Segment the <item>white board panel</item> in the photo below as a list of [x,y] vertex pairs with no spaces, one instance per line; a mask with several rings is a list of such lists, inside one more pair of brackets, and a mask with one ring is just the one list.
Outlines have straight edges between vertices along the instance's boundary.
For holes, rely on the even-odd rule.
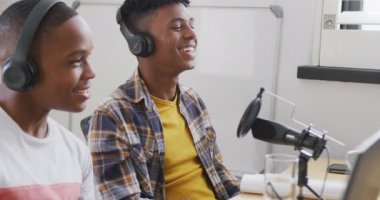
[[80,120],[87,116],[92,114],[96,108],[103,100],[103,99],[131,76],[137,65],[137,59],[129,52],[127,44],[120,32],[118,25],[116,22],[116,13],[118,6],[116,5],[109,5],[91,4],[89,5],[83,4],[79,7],[78,11],[87,22],[92,30],[93,34],[94,49],[90,57],[90,62],[96,73],[96,77],[91,82],[91,88],[90,90],[92,95],[90,100],[88,100],[86,109],[80,113],[76,113],[72,115],[72,128],[75,133],[81,133],[80,124]]
[[[191,10],[196,20],[195,26],[198,33],[198,52],[196,69],[184,73],[181,80],[198,91],[207,106],[217,133],[217,139],[227,167],[235,172],[252,173],[262,170],[264,155],[266,151],[266,144],[254,139],[250,133],[243,138],[237,138],[237,127],[244,110],[255,97],[261,86],[267,89],[272,88],[272,76],[275,64],[276,40],[278,29],[278,22],[270,11],[266,9],[245,8],[205,7],[193,7]],[[267,101],[259,115],[269,118],[269,105]]]

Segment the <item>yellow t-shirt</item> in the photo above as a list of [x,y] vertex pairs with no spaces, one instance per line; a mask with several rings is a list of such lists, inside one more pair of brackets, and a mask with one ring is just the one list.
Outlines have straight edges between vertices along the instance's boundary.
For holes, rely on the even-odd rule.
[[184,118],[179,111],[177,100],[171,101],[163,100],[153,96],[151,96],[159,111],[161,120],[164,128],[165,156],[164,177],[165,175],[165,194],[167,200],[209,200],[216,199],[211,186],[206,177],[207,175],[204,171],[196,152],[192,137]]

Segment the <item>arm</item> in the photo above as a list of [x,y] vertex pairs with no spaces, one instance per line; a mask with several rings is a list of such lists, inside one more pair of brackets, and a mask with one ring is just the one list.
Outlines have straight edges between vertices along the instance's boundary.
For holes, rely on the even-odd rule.
[[[239,186],[239,182],[227,169],[224,165],[220,151],[216,143],[216,134],[211,122],[208,112],[205,105],[199,95],[193,90],[185,87],[181,88],[184,92],[183,97],[187,101],[183,101],[183,109],[188,111],[183,114],[189,119],[188,124],[193,133],[197,133],[200,140],[196,141],[200,148],[202,153],[203,151],[209,152],[208,157],[206,153],[197,154],[205,160],[207,160],[204,165],[205,168],[209,168],[208,174],[214,187],[214,191],[218,196],[219,199],[228,199],[239,194],[240,191]],[[220,187],[220,184],[223,184],[223,187]],[[214,168],[215,170],[211,169]]]
[[95,199],[94,182],[93,172],[93,168],[91,160],[91,156],[87,147],[86,146],[82,149],[81,149],[84,153],[85,151],[82,165],[82,180],[80,196],[79,200]]
[[219,148],[215,142],[213,149],[213,156],[214,154],[213,162],[216,170],[230,198],[231,197],[235,196],[240,193],[240,183],[238,179],[230,173],[227,169],[223,164],[223,160]]
[[211,142],[210,144],[211,158],[218,175],[226,190],[230,198],[239,194],[240,192],[240,183],[238,179],[230,173],[223,163],[223,159],[219,148],[216,142],[216,133],[212,125],[211,126],[211,121],[207,110],[203,102],[199,97],[199,102],[202,110],[203,110],[205,118],[209,127],[207,128],[206,129],[206,133]]
[[97,186],[104,200],[105,199],[140,199],[140,190],[138,181],[136,177],[136,172],[130,157],[131,157],[127,138],[125,132],[122,128],[124,127],[118,119],[112,112],[108,111],[97,110],[93,116],[90,127],[89,142],[92,158]]

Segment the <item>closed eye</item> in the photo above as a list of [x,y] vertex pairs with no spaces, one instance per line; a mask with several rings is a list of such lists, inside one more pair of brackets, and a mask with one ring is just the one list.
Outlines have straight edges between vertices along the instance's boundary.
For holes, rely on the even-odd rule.
[[188,25],[193,29],[195,29],[194,23],[193,22]]
[[182,29],[182,27],[180,26],[175,26],[171,28],[175,31],[181,31]]
[[87,62],[87,58],[90,56],[92,48],[88,50],[84,49],[82,49],[76,50],[68,54],[67,57],[68,64],[77,67],[75,66],[80,66],[84,63]]
[[76,65],[80,65],[80,64],[82,61],[82,59],[78,59],[71,62],[71,63]]

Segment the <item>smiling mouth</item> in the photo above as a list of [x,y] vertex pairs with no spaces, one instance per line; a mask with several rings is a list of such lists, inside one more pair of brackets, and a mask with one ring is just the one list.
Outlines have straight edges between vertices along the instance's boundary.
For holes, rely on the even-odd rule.
[[189,53],[191,52],[195,52],[195,47],[193,46],[189,46],[187,47],[183,47],[179,49],[181,53],[182,52]]
[[85,97],[86,99],[90,98],[91,95],[90,94],[89,88],[84,88],[86,89],[78,89],[73,92],[77,95],[79,95]]
[[89,90],[87,89],[78,89],[80,90],[75,90],[75,93],[78,94],[88,94],[89,92]]

